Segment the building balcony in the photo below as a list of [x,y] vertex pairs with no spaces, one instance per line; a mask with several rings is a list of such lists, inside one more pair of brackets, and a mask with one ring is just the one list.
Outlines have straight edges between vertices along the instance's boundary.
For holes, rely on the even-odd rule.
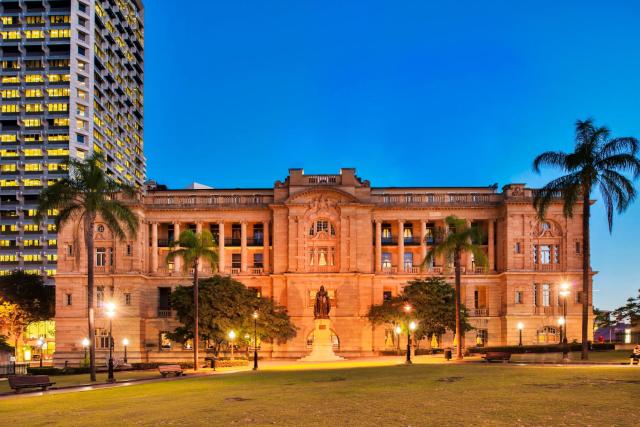
[[475,308],[469,310],[469,316],[472,317],[489,317],[490,313],[488,308]]
[[264,242],[264,239],[262,238],[248,238],[247,241],[247,246],[256,247],[258,247],[263,246]]
[[409,237],[404,237],[404,245],[407,246],[417,246],[421,245],[421,241],[419,237],[413,236]]
[[225,243],[225,246],[228,247],[240,247],[241,245],[241,238],[226,238],[224,239]]
[[558,262],[553,264],[549,263],[550,264],[534,264],[534,270],[536,271],[549,272],[554,272],[561,271],[561,266]]
[[381,242],[382,246],[395,246],[399,243],[398,242],[397,238],[391,237],[383,237],[382,239],[381,237]]
[[160,318],[170,318],[174,317],[173,314],[172,310],[169,308],[158,308],[157,313],[157,317]]

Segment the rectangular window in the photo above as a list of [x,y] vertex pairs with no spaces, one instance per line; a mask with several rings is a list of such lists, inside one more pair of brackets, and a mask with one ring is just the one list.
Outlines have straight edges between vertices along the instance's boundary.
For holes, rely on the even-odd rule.
[[524,300],[524,298],[523,291],[519,290],[515,291],[515,304],[523,304]]
[[392,291],[383,291],[383,301],[389,301],[393,298]]
[[96,249],[96,266],[101,267],[103,267],[107,265],[107,257],[106,248],[100,247]]
[[158,310],[161,311],[161,310],[166,311],[171,310],[170,298],[171,294],[171,287],[158,287]]
[[550,284],[543,284],[542,287],[542,304],[545,308],[546,307],[550,306],[551,296]]
[[127,244],[126,247],[126,256],[132,256],[132,246],[131,244]]
[[104,290],[104,286],[98,286],[96,289],[96,307],[100,308],[104,306],[104,294],[105,296]]
[[132,305],[131,304],[131,293],[124,293],[124,304],[128,306]]
[[407,253],[404,253],[404,262],[403,267],[404,265],[404,271],[409,271],[412,269],[413,265],[413,253],[409,252],[405,252]]
[[392,266],[391,257],[391,253],[390,253],[384,252],[386,253],[382,253],[382,268],[391,268]]
[[233,253],[232,256],[232,268],[235,269],[240,269],[242,265],[241,262],[241,254],[239,253]]
[[261,253],[254,253],[253,256],[253,267],[256,268],[263,268],[263,254]]
[[257,245],[261,245],[263,242],[264,234],[263,225],[262,223],[258,223],[253,225],[253,238],[255,242]]
[[558,245],[554,245],[554,252],[553,250],[554,258],[554,264],[559,264],[560,260],[560,246]]
[[520,254],[522,253],[522,249],[520,241],[515,243],[514,251],[516,254]]
[[159,346],[161,350],[170,350],[172,346],[171,341],[168,337],[168,333],[167,331],[163,331],[159,333]]
[[581,254],[581,242],[577,241],[575,243],[575,252],[577,255]]
[[550,264],[551,262],[551,247],[548,245],[540,245],[540,258],[539,263],[542,264]]
[[581,304],[583,303],[583,299],[584,293],[583,291],[578,291],[576,294],[576,303]]
[[248,287],[248,290],[254,293],[254,294],[257,298],[261,298],[262,294],[261,292],[261,288],[259,287]]
[[99,349],[108,349],[109,347],[109,337],[108,332],[106,329],[102,328],[97,328],[95,331],[95,335],[96,347]]
[[67,256],[73,256],[74,251],[73,250],[73,246],[74,245],[71,244],[67,245]]
[[72,304],[72,294],[70,293],[66,293],[65,296],[65,303],[67,306],[71,306]]
[[533,288],[533,294],[534,306],[539,306],[538,286],[539,285],[535,284],[534,283]]
[[433,223],[427,223],[426,226],[425,240],[427,245],[432,245],[434,242],[434,234],[435,224]]

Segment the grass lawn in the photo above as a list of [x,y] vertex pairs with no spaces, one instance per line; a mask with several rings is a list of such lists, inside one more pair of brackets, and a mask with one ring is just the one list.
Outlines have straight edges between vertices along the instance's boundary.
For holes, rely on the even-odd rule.
[[4,425],[84,425],[252,425],[407,426],[432,425],[631,425],[637,423],[638,412],[637,401],[640,390],[640,367],[553,367],[468,364],[417,364],[412,366],[347,367],[343,369],[304,370],[297,371],[277,369],[164,382],[155,382],[101,390],[45,396],[27,396],[0,400],[0,417]]

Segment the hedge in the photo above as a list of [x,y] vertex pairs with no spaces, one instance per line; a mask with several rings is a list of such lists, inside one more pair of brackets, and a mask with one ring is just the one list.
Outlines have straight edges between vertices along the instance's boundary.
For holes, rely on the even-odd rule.
[[[483,354],[489,352],[506,352],[515,354],[528,353],[550,353],[561,352],[563,349],[562,345],[558,344],[544,344],[540,345],[508,346],[480,347],[471,347],[467,349],[471,353]],[[590,343],[590,350],[598,351],[615,349],[615,345],[608,343]],[[580,343],[574,343],[567,344],[570,352],[579,352],[582,348]]]

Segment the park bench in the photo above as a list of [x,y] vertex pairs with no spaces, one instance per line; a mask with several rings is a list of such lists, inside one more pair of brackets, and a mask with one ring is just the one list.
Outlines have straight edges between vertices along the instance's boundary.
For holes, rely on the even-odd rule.
[[177,376],[181,376],[183,375],[183,371],[180,365],[175,364],[173,365],[162,365],[158,366],[158,370],[160,374],[164,377],[165,377],[170,374],[174,374]]
[[501,361],[504,363],[509,362],[511,357],[511,353],[507,352],[487,352],[486,354],[481,357],[487,362],[497,361]]
[[28,388],[40,388],[44,391],[55,383],[50,381],[49,377],[46,375],[13,375],[8,377],[9,385],[13,389],[18,393],[23,389]]

